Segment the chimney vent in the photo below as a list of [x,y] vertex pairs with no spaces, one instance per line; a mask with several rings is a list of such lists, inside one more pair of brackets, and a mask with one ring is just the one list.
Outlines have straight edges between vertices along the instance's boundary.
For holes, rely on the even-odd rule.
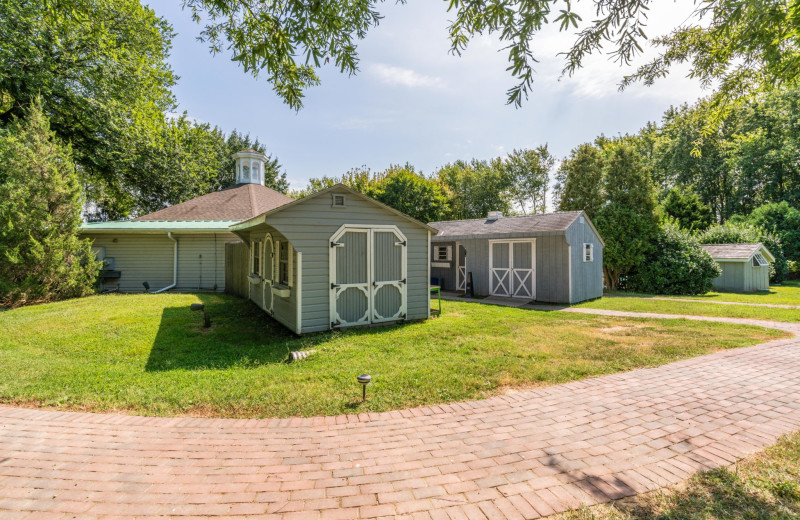
[[499,219],[503,217],[503,213],[500,211],[489,211],[488,213],[487,220],[492,221],[498,220]]

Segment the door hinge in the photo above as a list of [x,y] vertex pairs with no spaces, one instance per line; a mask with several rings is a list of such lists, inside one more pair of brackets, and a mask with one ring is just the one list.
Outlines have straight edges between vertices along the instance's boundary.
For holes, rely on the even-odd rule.
[[404,284],[408,283],[407,282],[407,280],[405,278],[401,280],[400,279],[399,283]]
[[340,243],[332,241],[330,243],[330,247],[332,248],[339,247],[343,247],[344,245],[344,243]]
[[396,242],[395,245],[399,245],[404,247],[407,246],[407,242],[406,240],[402,240],[404,241]]
[[340,284],[332,283],[331,284],[331,288],[332,290],[340,287]]

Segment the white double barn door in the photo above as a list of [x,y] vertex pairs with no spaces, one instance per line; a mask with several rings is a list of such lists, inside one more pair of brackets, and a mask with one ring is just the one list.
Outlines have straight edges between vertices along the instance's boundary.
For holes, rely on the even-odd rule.
[[489,271],[490,295],[535,299],[536,278],[535,273],[535,240],[494,240],[489,242]]
[[394,226],[344,226],[331,237],[330,268],[330,307],[331,327],[364,325],[405,319],[407,306],[407,242],[405,236]]

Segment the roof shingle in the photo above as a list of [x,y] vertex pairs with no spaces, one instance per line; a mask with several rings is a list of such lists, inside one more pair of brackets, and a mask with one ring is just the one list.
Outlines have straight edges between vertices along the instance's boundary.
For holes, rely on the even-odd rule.
[[491,235],[517,233],[553,232],[564,231],[572,224],[581,213],[580,211],[571,211],[536,215],[504,217],[494,220],[484,218],[480,219],[460,220],[432,222],[428,224],[439,231],[435,236],[439,238],[481,235]]
[[208,194],[138,217],[133,221],[178,221],[201,220],[239,221],[248,219],[293,201],[291,197],[283,194],[259,184],[238,184],[229,188]]
[[762,243],[743,243],[741,244],[701,244],[700,247],[707,252],[714,259],[742,259],[747,260],[762,247]]

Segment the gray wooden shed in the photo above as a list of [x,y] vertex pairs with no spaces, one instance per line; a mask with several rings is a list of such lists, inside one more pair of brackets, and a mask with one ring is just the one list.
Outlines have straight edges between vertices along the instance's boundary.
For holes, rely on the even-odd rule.
[[352,326],[360,326],[428,318],[430,314],[429,273],[430,237],[435,229],[341,184],[287,204],[230,227],[250,248],[249,298],[275,319],[298,334]]
[[431,273],[446,290],[465,290],[467,275],[471,273],[475,295],[513,297],[552,303],[572,303],[602,297],[603,289],[603,252],[604,242],[587,216],[581,211],[507,217],[498,212],[492,212],[484,219],[432,222],[428,224],[438,231],[432,238]]
[[712,282],[715,289],[725,291],[737,291],[741,292],[764,291],[769,289],[769,280],[770,272],[769,265],[776,260],[771,252],[761,243],[747,243],[743,244],[702,244],[701,247],[717,262],[723,273]]

